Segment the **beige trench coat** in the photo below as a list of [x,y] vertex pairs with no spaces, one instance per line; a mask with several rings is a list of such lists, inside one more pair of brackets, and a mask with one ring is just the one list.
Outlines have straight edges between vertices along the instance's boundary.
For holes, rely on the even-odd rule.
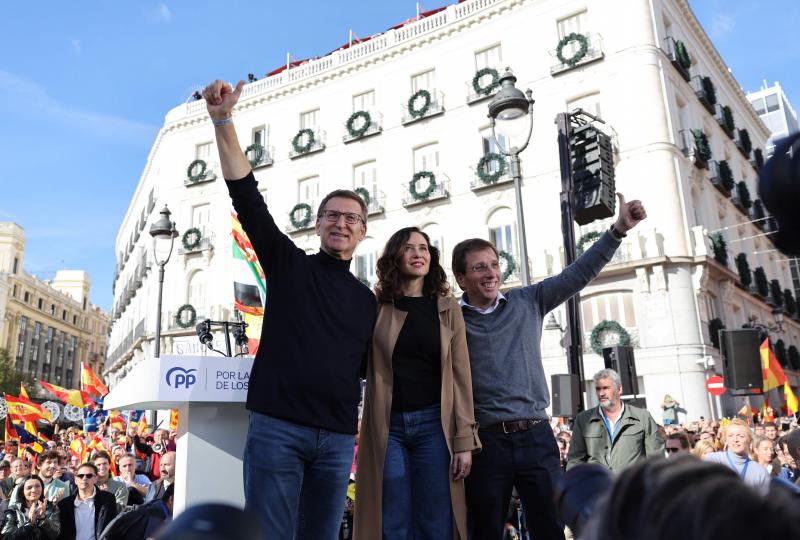
[[[354,522],[354,540],[376,540],[382,537],[382,491],[384,460],[388,437],[393,385],[392,354],[407,313],[385,303],[379,305],[367,374],[367,383],[357,460],[356,490]],[[442,368],[441,411],[442,424],[452,461],[454,452],[477,451],[481,448],[474,417],[471,376],[463,316],[457,299],[453,297],[442,297],[438,299]],[[454,539],[466,540],[466,506],[463,480],[454,483],[450,472],[451,503],[454,519]]]

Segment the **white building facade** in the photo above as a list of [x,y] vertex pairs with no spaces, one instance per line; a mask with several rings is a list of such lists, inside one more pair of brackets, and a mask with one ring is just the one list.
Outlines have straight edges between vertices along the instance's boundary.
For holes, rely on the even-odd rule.
[[[520,89],[531,88],[536,99],[532,143],[521,156],[530,271],[536,282],[563,269],[559,198],[560,180],[555,114],[579,107],[603,118],[614,141],[617,189],[629,199],[642,199],[650,217],[627,236],[614,260],[582,295],[586,377],[602,367],[602,358],[590,350],[591,331],[604,321],[617,321],[634,346],[641,388],[650,410],[660,419],[660,401],[667,392],[680,402],[689,418],[712,417],[741,407],[740,400],[713,402],[704,389],[705,378],[723,365],[710,337],[709,325],[737,328],[752,319],[771,322],[770,294],[752,294],[740,277],[734,257],[741,253],[770,280],[789,287],[789,269],[768,238],[773,223],[755,203],[757,161],[769,135],[684,0],[578,1],[544,0],[466,0],[384,33],[246,85],[234,115],[242,148],[258,143],[265,149],[253,170],[275,220],[299,247],[311,252],[319,248],[312,221],[304,225],[305,203],[314,211],[322,196],[336,188],[364,188],[371,198],[367,237],[358,248],[352,271],[373,283],[375,263],[387,238],[401,226],[420,225],[440,248],[447,272],[455,243],[468,237],[488,238],[519,261],[513,183],[506,175],[487,185],[477,175],[479,159],[493,150],[486,109],[491,95],[479,95],[472,80],[480,69],[512,67]],[[193,227],[203,232],[199,245],[177,250],[166,269],[162,355],[196,344],[194,330],[177,327],[175,315],[180,306],[191,303],[200,318],[232,319],[233,301],[230,201],[219,169],[213,130],[202,101],[180,105],[167,114],[117,237],[118,266],[107,372],[113,382],[152,351],[157,284],[147,229],[167,203],[181,233]],[[547,375],[566,372],[567,364],[558,329],[545,332],[543,354]],[[414,197],[410,184],[415,172],[433,172],[436,183],[426,198]],[[785,348],[800,346],[800,323],[788,313],[782,338]],[[357,138],[345,126],[352,113],[367,111],[373,124]],[[417,118],[409,109],[409,99],[422,89],[430,94],[430,106]],[[576,239],[609,228],[611,219],[576,228]],[[598,337],[603,344],[613,344],[625,336],[606,331]],[[518,276],[511,272],[504,286],[519,285]],[[556,47],[567,38],[561,54],[568,62],[558,61]],[[426,191],[428,180],[419,180],[415,191]],[[413,105],[418,114],[424,101],[417,99]],[[566,320],[562,307],[555,318]]]

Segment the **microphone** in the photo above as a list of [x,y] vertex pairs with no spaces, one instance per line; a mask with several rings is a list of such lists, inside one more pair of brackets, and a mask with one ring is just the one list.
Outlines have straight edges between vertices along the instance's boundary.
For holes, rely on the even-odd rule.
[[201,344],[211,349],[213,348],[213,336],[210,331],[210,320],[204,320],[196,325],[196,332],[199,340]]

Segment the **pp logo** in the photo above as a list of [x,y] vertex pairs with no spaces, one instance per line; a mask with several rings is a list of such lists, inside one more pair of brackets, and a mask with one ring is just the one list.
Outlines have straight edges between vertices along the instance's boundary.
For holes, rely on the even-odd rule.
[[180,367],[174,367],[166,372],[166,381],[168,385],[177,388],[183,387],[187,389],[196,383],[196,375],[192,374],[198,370],[196,369],[187,369]]

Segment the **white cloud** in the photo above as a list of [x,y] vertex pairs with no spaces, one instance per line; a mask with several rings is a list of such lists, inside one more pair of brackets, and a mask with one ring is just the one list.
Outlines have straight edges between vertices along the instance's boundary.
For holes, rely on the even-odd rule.
[[76,54],[80,54],[82,50],[81,45],[81,41],[78,39],[74,39],[71,41],[71,45],[73,50]]
[[172,16],[171,12],[169,8],[166,4],[160,3],[156,8],[153,14],[153,19],[157,22],[163,22],[167,23],[171,21]]
[[731,32],[732,32],[735,27],[735,18],[729,14],[718,14],[713,15],[711,23],[710,33],[712,38],[719,39],[724,37]]
[[26,110],[34,115],[67,125],[72,129],[92,132],[106,138],[141,141],[142,138],[152,138],[156,129],[152,126],[117,116],[72,108],[59,102],[48,94],[45,88],[34,81],[0,69],[0,102],[4,108]]

